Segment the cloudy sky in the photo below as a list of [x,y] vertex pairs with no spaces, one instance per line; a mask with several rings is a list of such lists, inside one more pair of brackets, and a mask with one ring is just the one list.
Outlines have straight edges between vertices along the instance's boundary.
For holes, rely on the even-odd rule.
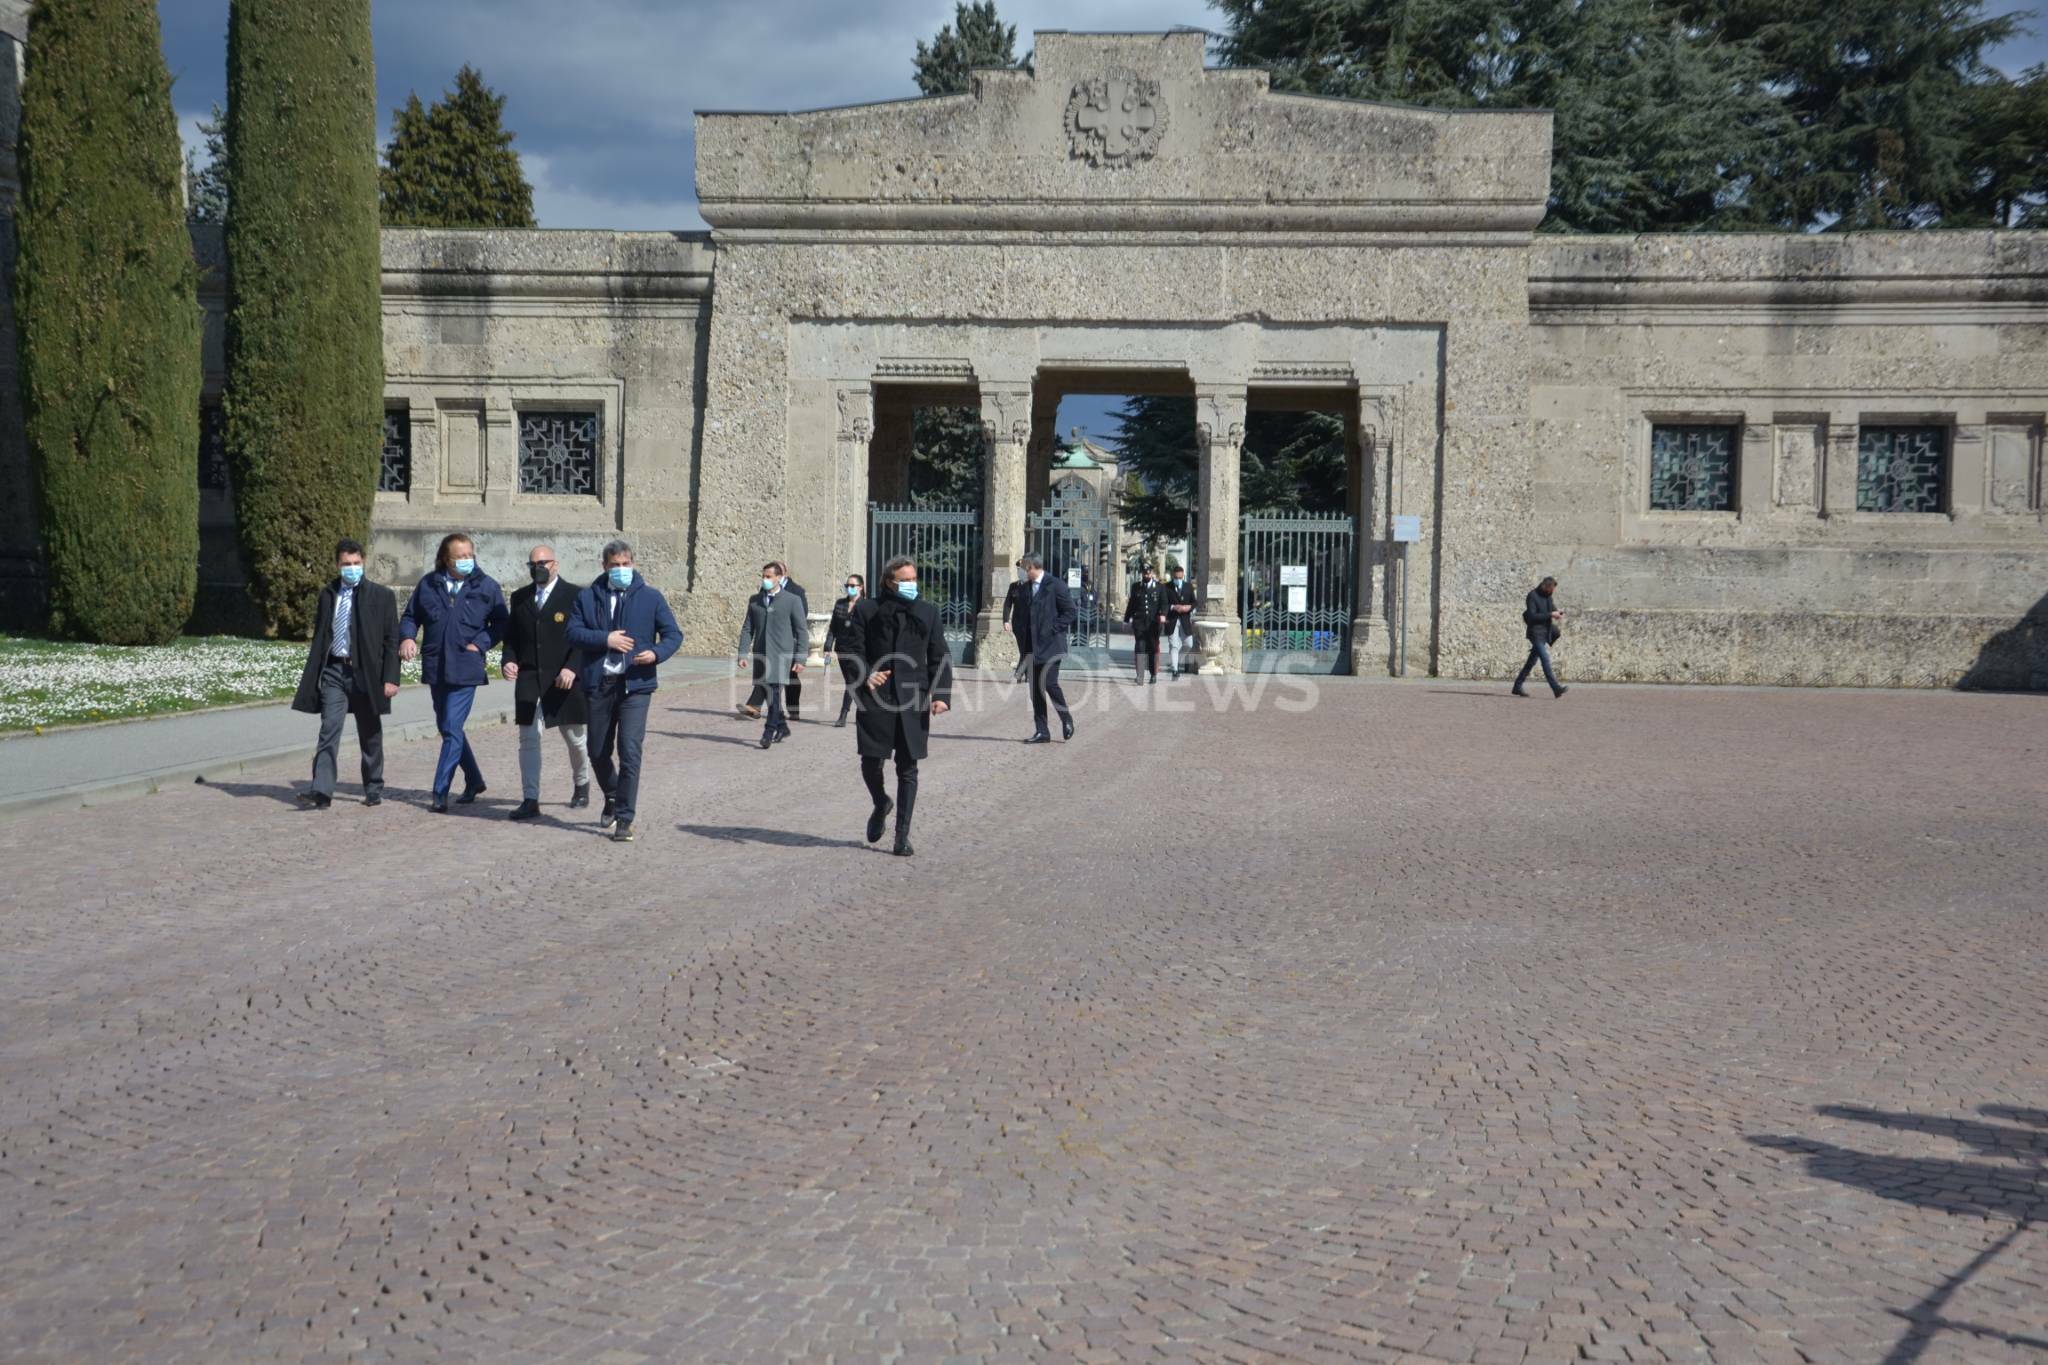
[[[952,19],[951,0],[481,0],[375,0],[373,15],[382,142],[393,110],[412,91],[431,101],[466,61],[509,100],[505,114],[535,191],[536,218],[543,227],[701,228],[693,191],[692,111],[800,109],[914,96],[911,61],[916,42]],[[224,98],[227,0],[159,0],[166,50],[187,143],[197,145],[196,123]],[[1133,30],[1220,26],[1205,0],[1001,0],[1001,14],[1018,27],[1020,53],[1040,29]],[[2035,34],[1998,54],[1999,65],[2015,71],[2048,58],[2048,43]],[[1098,437],[1108,432],[1099,403],[1060,414],[1063,427],[1083,422]],[[2009,0],[1990,0],[1992,13],[2020,8]]]

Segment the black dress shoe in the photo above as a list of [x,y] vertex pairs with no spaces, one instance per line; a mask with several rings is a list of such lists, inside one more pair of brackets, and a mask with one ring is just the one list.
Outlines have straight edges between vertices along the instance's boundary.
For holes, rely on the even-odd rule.
[[792,730],[786,725],[775,731],[772,737],[772,742],[777,743],[791,736]]
[[590,803],[590,785],[586,783],[575,787],[568,805],[571,809],[587,808]]
[[1075,728],[1071,719],[1063,718],[1062,723],[1062,740],[1071,740],[1075,732]]
[[465,805],[474,803],[479,795],[486,791],[487,787],[481,783],[473,787],[466,788],[456,799],[455,803]]
[[834,728],[844,728],[847,722],[843,713],[834,723]]
[[381,805],[383,800],[381,792],[369,792],[363,798],[362,805],[366,807],[373,807]]
[[449,809],[449,803],[448,794],[444,792],[434,792],[431,797],[428,809],[430,813],[447,813]]
[[1051,737],[1049,733],[1040,730],[1023,742],[1027,744],[1047,744],[1051,742]]
[[600,817],[600,827],[606,831],[611,831],[616,824],[615,804],[611,798],[607,797],[604,802]]
[[1525,698],[1529,695],[1518,686],[1511,689],[1511,695]]
[[296,800],[302,808],[311,809],[328,809],[331,804],[331,796],[308,790],[297,793]]
[[633,842],[634,836],[633,825],[629,822],[620,822],[609,836],[613,842]]
[[894,806],[893,800],[885,797],[882,804],[875,807],[867,823],[866,834],[868,843],[878,843],[885,831],[887,819]]
[[1553,697],[1561,697],[1568,689],[1568,685],[1560,685],[1553,689]]
[[899,831],[891,851],[894,856],[908,857],[914,855],[914,849],[906,832]]
[[541,813],[538,801],[533,799],[525,799],[506,817],[512,820],[531,820],[539,818]]
[[770,731],[763,734],[758,742],[758,748],[762,750],[769,750],[778,737],[775,732]]

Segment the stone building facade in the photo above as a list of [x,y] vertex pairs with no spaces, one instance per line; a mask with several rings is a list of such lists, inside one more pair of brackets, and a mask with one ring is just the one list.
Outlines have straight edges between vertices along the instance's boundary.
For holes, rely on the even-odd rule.
[[[691,653],[726,654],[761,560],[781,556],[807,584],[867,565],[869,504],[902,500],[911,412],[929,402],[979,408],[988,464],[976,571],[978,663],[1004,663],[1001,588],[1051,485],[1056,406],[1069,392],[1176,393],[1195,401],[1201,475],[1193,546],[1206,668],[1240,663],[1238,458],[1248,410],[1308,407],[1340,414],[1350,435],[1350,669],[1384,676],[1397,658],[1396,518],[1420,520],[1409,564],[1408,672],[1495,677],[1519,664],[1521,596],[1545,572],[1560,577],[1573,624],[1559,652],[1575,678],[2048,688],[2048,509],[2044,509],[2043,428],[2048,419],[2048,235],[2033,233],[1587,237],[1538,235],[1549,177],[1550,115],[1540,111],[1443,111],[1275,94],[1261,71],[1205,69],[1203,36],[1038,34],[1033,71],[978,71],[968,94],[802,113],[700,113],[696,187],[710,233],[389,231],[385,239],[386,472],[373,523],[373,571],[400,583],[418,573],[442,529],[472,530],[488,567],[546,537],[576,566],[619,533],[681,605]],[[33,532],[17,431],[0,472],[16,615],[33,594]],[[225,610],[237,599],[230,502],[217,487],[208,500],[208,599]],[[222,281],[213,268],[205,301],[217,319]]]

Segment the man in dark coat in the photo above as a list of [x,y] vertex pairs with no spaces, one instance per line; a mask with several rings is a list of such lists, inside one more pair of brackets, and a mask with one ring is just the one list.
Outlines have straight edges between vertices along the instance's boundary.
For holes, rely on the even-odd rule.
[[321,716],[310,789],[297,795],[302,806],[328,809],[335,791],[337,760],[344,715],[354,714],[360,751],[360,771],[366,807],[380,804],[383,784],[381,722],[400,686],[399,615],[392,589],[364,580],[364,548],[353,539],[342,539],[336,546],[337,577],[321,591],[315,611],[315,632],[291,709]]
[[763,587],[759,611],[749,610],[738,647],[741,658],[750,660],[765,692],[767,715],[759,747],[765,751],[791,734],[783,708],[784,696],[789,684],[782,680],[801,675],[808,646],[807,616],[802,600],[784,586],[788,579],[780,575],[780,565],[772,561],[763,566]]
[[1194,622],[1197,604],[1193,584],[1188,580],[1184,566],[1176,564],[1172,566],[1171,582],[1165,587],[1168,619],[1164,631],[1168,644],[1171,676],[1177,678],[1182,670],[1181,661],[1184,649],[1191,652],[1195,642]]
[[1558,625],[1564,618],[1564,611],[1554,606],[1553,596],[1557,581],[1551,577],[1546,577],[1526,596],[1524,616],[1526,638],[1530,645],[1530,651],[1511,691],[1514,696],[1526,697],[1523,686],[1533,668],[1540,662],[1546,679],[1552,689],[1554,697],[1560,697],[1569,689],[1556,680],[1548,647],[1559,637]]
[[[891,559],[879,578],[876,596],[858,602],[842,650],[855,650],[864,676],[857,690],[857,744],[863,779],[875,805],[865,829],[868,843],[879,842],[892,809],[895,814],[894,855],[911,856],[910,828],[918,789],[918,763],[926,757],[929,720],[949,710],[952,668],[940,613],[933,604],[918,600],[917,568],[909,557]],[[882,760],[894,754],[898,794],[892,803],[883,784]]]
[[573,775],[572,809],[588,807],[591,776],[586,740],[587,698],[577,684],[584,654],[567,640],[567,626],[576,591],[562,584],[553,547],[544,544],[533,546],[527,563],[531,582],[511,594],[501,671],[515,686],[515,720],[520,729],[521,804],[510,813],[511,820],[538,819],[544,728],[556,728],[561,732]]
[[638,574],[630,544],[615,538],[603,548],[604,575],[579,593],[568,624],[568,642],[582,651],[585,659],[581,681],[588,700],[589,749],[594,773],[605,798],[599,822],[615,842],[633,842],[645,732],[660,664],[673,656],[682,643],[683,635],[663,595]]
[[1025,555],[1021,561],[1026,575],[1019,606],[1025,617],[1026,629],[1019,632],[1028,664],[1035,730],[1026,743],[1050,743],[1047,716],[1048,697],[1060,717],[1064,739],[1071,739],[1074,733],[1072,715],[1058,681],[1058,669],[1067,651],[1070,630],[1076,618],[1076,608],[1065,582],[1047,575],[1041,561],[1034,555]]
[[466,785],[456,804],[471,804],[487,787],[464,730],[476,689],[489,683],[486,655],[502,638],[508,611],[499,585],[476,564],[473,542],[463,533],[450,533],[442,538],[436,555],[436,568],[419,581],[400,620],[401,658],[421,657],[423,680],[429,687],[442,744],[433,782],[429,812],[447,813],[453,777],[459,766]]
[[1150,683],[1156,685],[1160,634],[1167,622],[1166,593],[1158,582],[1156,568],[1146,563],[1141,578],[1128,595],[1124,619],[1132,628],[1134,640],[1134,660],[1137,683],[1145,683],[1148,667]]

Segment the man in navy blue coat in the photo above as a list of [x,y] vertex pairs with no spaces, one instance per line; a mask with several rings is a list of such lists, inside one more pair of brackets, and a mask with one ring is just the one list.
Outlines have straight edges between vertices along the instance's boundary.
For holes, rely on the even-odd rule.
[[1035,730],[1026,743],[1050,743],[1046,705],[1049,697],[1060,718],[1064,739],[1071,739],[1074,733],[1073,717],[1058,681],[1058,670],[1068,647],[1069,634],[1076,618],[1076,608],[1065,582],[1046,574],[1042,562],[1034,555],[1025,555],[1021,561],[1026,576],[1016,609],[1026,623],[1016,630],[1028,663]]
[[428,685],[442,744],[433,783],[430,812],[446,814],[454,773],[460,766],[466,786],[456,803],[469,805],[487,786],[464,731],[475,689],[490,682],[486,654],[502,639],[508,619],[508,607],[499,585],[477,567],[471,538],[452,532],[440,541],[435,569],[418,582],[399,623],[402,659],[422,658],[422,680]]
[[605,575],[582,591],[572,612],[567,635],[569,644],[586,652],[581,682],[588,697],[588,739],[592,767],[605,797],[600,821],[615,842],[632,842],[645,731],[659,664],[672,656],[682,644],[682,633],[663,595],[636,572],[630,544],[614,539],[603,548]]

